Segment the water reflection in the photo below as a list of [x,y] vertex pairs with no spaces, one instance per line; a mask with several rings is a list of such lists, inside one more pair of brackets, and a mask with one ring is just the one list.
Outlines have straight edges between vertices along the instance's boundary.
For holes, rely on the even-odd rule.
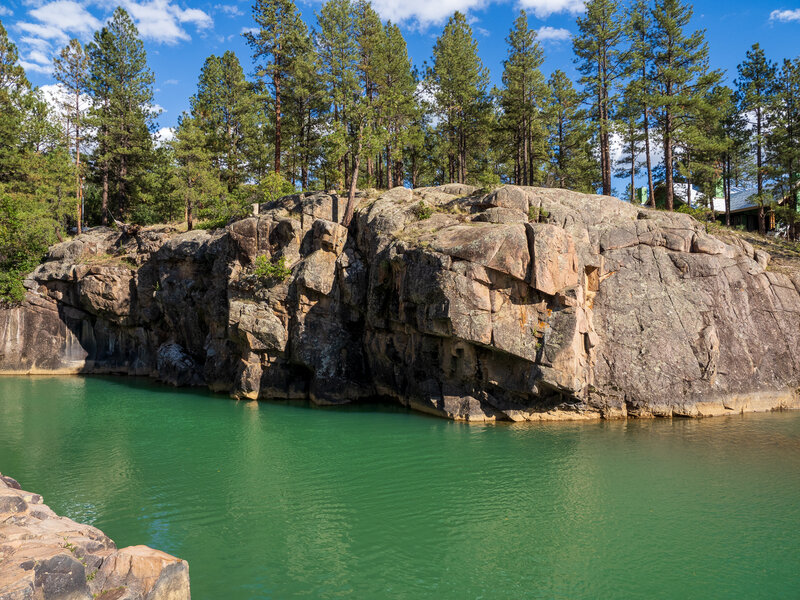
[[711,596],[750,595],[768,590],[779,596],[795,589],[800,550],[796,535],[800,514],[795,498],[800,490],[800,414],[694,420],[471,426],[390,409],[318,410],[301,403],[239,403],[198,391],[177,390],[128,379],[78,378],[0,379],[0,469],[19,478],[27,488],[42,492],[55,510],[101,527],[121,545],[147,543],[190,560],[195,598],[399,598]]

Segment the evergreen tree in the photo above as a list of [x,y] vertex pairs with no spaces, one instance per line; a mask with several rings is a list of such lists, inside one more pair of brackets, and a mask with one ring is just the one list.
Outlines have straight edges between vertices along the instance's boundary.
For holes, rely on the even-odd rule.
[[19,160],[19,143],[25,110],[25,99],[30,87],[23,68],[19,64],[19,59],[16,46],[10,40],[4,27],[0,21],[0,116],[0,179],[0,183],[11,181],[18,177],[21,166]]
[[181,117],[175,136],[171,144],[176,164],[173,174],[172,182],[174,190],[173,194],[184,207],[188,231],[193,229],[198,212],[204,209],[204,216],[213,220],[225,219],[228,215],[219,210],[219,203],[213,200],[225,196],[225,190],[212,166],[211,155],[206,143],[206,137],[195,118],[184,113]]
[[74,145],[75,161],[75,169],[77,233],[81,233],[82,219],[82,199],[81,150],[82,133],[86,116],[85,98],[88,92],[88,58],[80,41],[73,38],[54,60],[54,77],[63,87],[68,96],[62,108],[67,117]]
[[384,148],[378,150],[379,188],[384,181],[386,188],[402,185],[405,178],[406,159],[410,157],[410,149],[418,141],[411,129],[414,123],[420,118],[416,95],[417,81],[412,68],[407,46],[399,27],[392,23],[387,23],[381,32],[382,38],[378,50],[375,88],[377,95],[377,109],[376,124],[384,130],[385,134],[381,139]]
[[95,172],[102,185],[102,222],[107,225],[110,201],[121,216],[131,215],[137,202],[143,200],[145,176],[153,161],[153,146],[150,132],[154,125],[152,84],[153,76],[147,65],[146,53],[138,31],[128,13],[123,8],[117,8],[108,24],[94,34],[93,42],[87,46],[90,66],[89,86],[93,99],[92,113],[97,129],[97,149],[94,156]]
[[748,159],[748,135],[746,122],[739,111],[734,91],[727,87],[723,89],[722,104],[720,108],[720,120],[725,142],[725,147],[722,157],[722,181],[723,187],[722,191],[725,201],[725,224],[730,227],[731,194],[733,183],[742,179],[744,167]]
[[795,239],[797,235],[798,209],[798,201],[800,197],[800,57],[793,60],[785,60],[776,78],[775,92],[770,109],[770,130],[767,140],[769,160],[773,167],[773,179],[776,193],[787,202],[778,210],[782,220],[788,224],[791,238]]
[[292,80],[296,78],[297,58],[302,54],[307,37],[307,31],[297,8],[292,0],[256,0],[253,6],[253,16],[259,28],[257,32],[244,34],[247,41],[253,50],[253,57],[257,64],[257,75],[266,80],[271,88],[271,100],[274,118],[274,172],[281,173],[282,139],[282,125],[284,98],[292,89]]
[[255,95],[252,87],[246,79],[238,59],[233,52],[227,51],[220,57],[212,55],[206,59],[199,77],[197,94],[191,98],[191,111],[196,124],[205,135],[205,142],[212,161],[229,194],[234,194],[246,179],[248,164],[248,153],[255,126]]
[[503,88],[499,94],[499,98],[502,116],[499,122],[501,127],[509,133],[513,145],[514,181],[519,185],[533,185],[541,164],[547,158],[545,125],[543,121],[542,111],[546,94],[545,81],[540,69],[545,57],[536,38],[536,31],[529,27],[526,11],[522,10],[515,21],[514,26],[506,40],[508,47],[508,58],[504,61]]
[[323,80],[326,86],[333,119],[329,121],[326,133],[326,161],[335,166],[338,190],[349,186],[350,162],[354,117],[362,97],[358,77],[358,50],[356,24],[354,8],[350,0],[329,0],[322,8],[318,17],[319,25],[316,40],[322,66]]
[[569,189],[593,194],[601,177],[597,161],[592,153],[592,135],[585,117],[580,108],[581,100],[572,83],[562,71],[556,70],[547,81],[550,94],[548,111],[549,133],[549,146],[552,154],[550,167],[546,182],[548,186]]
[[613,115],[616,101],[616,88],[618,80],[625,75],[627,58],[621,50],[621,44],[626,36],[618,0],[589,0],[586,4],[586,15],[577,19],[580,34],[573,38],[573,45],[586,94],[593,99],[595,125],[599,144],[600,164],[602,176],[602,194],[611,195],[611,164],[610,141]]
[[489,107],[489,100],[487,95],[488,71],[483,65],[477,53],[477,44],[464,15],[457,11],[449,20],[434,46],[432,67],[428,71],[427,84],[435,99],[435,110],[441,120],[441,127],[447,160],[447,181],[465,183],[469,170],[469,149],[479,157],[483,146],[485,117]]
[[648,199],[651,206],[655,208],[655,196],[653,180],[653,169],[651,153],[651,102],[652,86],[649,75],[653,57],[651,36],[652,32],[652,21],[647,3],[643,0],[638,0],[631,6],[629,19],[627,27],[630,44],[628,56],[631,80],[627,90],[626,101],[627,107],[625,112],[632,112],[634,106],[639,111],[641,119],[640,124],[641,136],[645,157],[645,167],[647,174],[647,181]]
[[769,118],[769,107],[774,90],[776,73],[776,65],[766,58],[763,50],[757,42],[747,53],[745,61],[737,67],[738,74],[737,83],[740,112],[746,115],[752,114],[754,118],[751,141],[755,151],[755,177],[758,194],[754,197],[759,206],[758,221],[759,233],[764,234],[766,230],[765,215],[765,208],[771,201],[771,194],[764,191],[764,177],[766,170],[764,162],[764,156],[766,137],[766,123]]
[[692,115],[694,106],[703,99],[708,90],[719,81],[720,74],[708,69],[708,49],[704,31],[697,31],[687,37],[684,30],[691,19],[694,9],[678,0],[657,0],[652,12],[653,22],[652,36],[653,44],[653,61],[651,69],[651,77],[654,87],[651,98],[664,151],[665,184],[666,190],[666,208],[672,211],[674,207],[674,184],[675,150],[683,128]]
[[622,100],[616,115],[616,130],[622,146],[622,154],[620,158],[619,167],[615,173],[617,177],[630,177],[628,200],[632,203],[636,203],[636,193],[635,180],[641,169],[640,156],[645,146],[644,134],[640,128],[641,108],[637,98],[638,90],[635,81],[631,81],[623,93]]

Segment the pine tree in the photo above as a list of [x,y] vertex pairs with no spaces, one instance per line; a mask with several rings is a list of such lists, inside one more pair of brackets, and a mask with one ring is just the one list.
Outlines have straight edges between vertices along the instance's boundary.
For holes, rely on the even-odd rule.
[[102,222],[107,225],[110,199],[114,199],[114,207],[122,215],[129,215],[146,191],[143,187],[144,177],[153,158],[152,138],[150,132],[154,125],[152,84],[154,76],[147,65],[146,53],[138,31],[128,13],[123,8],[117,8],[108,24],[94,34],[93,42],[86,46],[90,64],[90,89],[93,99],[92,113],[97,129],[97,149],[94,156],[95,170],[102,186]]
[[664,151],[665,184],[666,190],[666,208],[672,211],[674,207],[674,185],[675,149],[683,127],[692,114],[693,106],[703,99],[708,90],[719,81],[720,73],[708,69],[708,49],[704,31],[697,31],[687,37],[684,30],[690,21],[693,13],[692,7],[677,0],[657,0],[652,12],[653,22],[652,36],[653,52],[653,61],[651,69],[651,80],[653,84],[652,103]]
[[274,172],[281,173],[282,139],[282,125],[284,98],[291,90],[292,79],[296,77],[297,59],[302,52],[307,35],[306,27],[297,8],[292,0],[256,0],[253,9],[253,16],[259,28],[257,32],[244,34],[248,43],[253,50],[253,57],[257,64],[257,76],[266,80],[271,88],[271,96],[274,118]]
[[206,59],[199,77],[197,94],[191,98],[191,111],[197,125],[205,135],[205,142],[212,161],[229,194],[235,193],[247,177],[248,152],[255,125],[255,96],[252,86],[246,79],[238,59],[233,52],[227,51],[220,57],[212,55]]
[[19,59],[16,46],[10,40],[4,27],[0,21],[0,116],[0,179],[0,183],[11,181],[17,177],[21,166],[19,162],[19,143],[25,108],[25,99],[30,87],[23,68],[19,64]]
[[416,99],[417,81],[408,55],[407,46],[398,26],[387,22],[382,33],[383,38],[378,50],[378,71],[376,75],[376,85],[378,109],[377,123],[385,130],[383,156],[379,156],[378,164],[380,173],[381,157],[385,160],[385,179],[387,188],[403,184],[407,149],[416,143],[411,128],[415,120],[419,120],[419,109]]
[[731,195],[733,183],[741,179],[748,159],[748,139],[747,124],[738,109],[737,101],[733,90],[727,87],[723,90],[722,104],[720,108],[720,120],[725,143],[725,147],[722,157],[722,175],[723,193],[725,201],[725,225],[730,226]]
[[562,71],[556,69],[547,82],[550,93],[548,111],[549,135],[549,145],[552,154],[550,167],[546,182],[548,186],[569,189],[589,193],[594,193],[601,176],[597,160],[593,157],[592,144],[592,135],[585,117],[581,110],[581,100],[572,83]]
[[514,26],[506,40],[508,47],[508,58],[504,61],[503,88],[499,93],[499,102],[503,112],[499,125],[509,133],[513,144],[514,180],[518,185],[533,185],[540,165],[547,158],[546,147],[546,132],[542,116],[542,111],[546,94],[544,78],[540,70],[544,57],[541,47],[536,38],[536,31],[529,27],[526,11],[522,10],[515,21]]
[[205,134],[199,126],[195,118],[184,113],[181,117],[175,136],[171,144],[176,164],[172,180],[175,196],[185,209],[185,219],[188,230],[192,230],[198,213],[202,209],[207,209],[206,216],[213,219],[226,218],[228,215],[218,211],[218,203],[213,200],[225,196],[225,190],[212,166],[211,155],[206,144]]
[[759,206],[758,221],[759,233],[766,234],[765,207],[771,200],[770,194],[766,193],[764,189],[764,176],[766,171],[764,161],[764,156],[766,137],[766,122],[769,118],[769,107],[775,84],[776,70],[776,65],[767,59],[760,46],[757,42],[747,53],[745,61],[737,66],[738,76],[736,83],[738,90],[739,103],[740,111],[744,114],[754,114],[752,137],[756,157],[755,174],[757,190],[756,200]]
[[653,179],[653,169],[651,153],[651,103],[652,85],[649,77],[649,73],[653,58],[652,45],[652,21],[647,3],[643,0],[637,0],[631,7],[627,29],[630,45],[628,56],[631,79],[629,86],[626,103],[636,107],[640,113],[640,119],[641,137],[644,149],[647,178],[648,199],[651,206],[655,208],[655,197]]
[[433,65],[428,69],[427,84],[435,99],[435,109],[441,120],[441,127],[446,145],[447,165],[447,181],[465,183],[469,170],[469,150],[473,149],[479,157],[483,144],[483,120],[488,111],[489,101],[487,93],[488,71],[483,65],[477,53],[477,44],[464,15],[457,11],[449,20],[433,47]]
[[88,58],[80,41],[73,38],[54,60],[54,77],[63,87],[68,95],[62,107],[63,111],[67,116],[74,144],[75,160],[75,167],[77,234],[81,233],[82,219],[82,199],[81,150],[82,133],[86,116],[86,96],[88,92]]
[[640,128],[641,108],[637,99],[638,90],[635,81],[631,81],[625,89],[620,105],[616,114],[616,132],[621,142],[622,152],[619,163],[619,167],[615,173],[616,177],[630,177],[628,201],[635,203],[636,195],[635,179],[641,169],[640,156],[645,147],[645,141],[644,134]]
[[586,4],[586,16],[576,19],[580,33],[574,37],[573,44],[578,63],[578,68],[583,76],[581,81],[587,94],[593,99],[595,124],[599,145],[600,161],[602,177],[602,191],[604,195],[611,195],[611,164],[610,139],[614,109],[616,101],[616,89],[618,80],[625,75],[627,58],[621,50],[621,44],[626,36],[618,0],[589,0]]
[[793,60],[785,60],[776,78],[775,90],[770,108],[770,130],[767,140],[769,160],[772,166],[772,177],[777,194],[788,201],[779,209],[779,214],[788,225],[791,238],[795,239],[797,235],[798,203],[800,196],[800,57]]
[[328,124],[326,139],[327,162],[336,167],[337,186],[340,190],[349,185],[350,179],[350,161],[353,115],[357,110],[362,94],[359,88],[358,73],[358,46],[354,8],[350,0],[329,0],[322,8],[318,16],[319,28],[316,38],[316,44],[320,57],[324,82],[327,89],[333,119]]

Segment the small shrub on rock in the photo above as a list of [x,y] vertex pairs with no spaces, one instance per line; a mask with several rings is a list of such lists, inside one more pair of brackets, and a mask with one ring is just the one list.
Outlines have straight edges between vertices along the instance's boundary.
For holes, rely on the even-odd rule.
[[414,212],[418,219],[423,220],[430,218],[433,213],[433,208],[421,200],[414,208]]
[[272,261],[265,255],[261,255],[256,258],[255,263],[254,275],[261,280],[270,280],[285,281],[291,274],[291,269],[286,264],[286,258],[283,256],[276,261]]

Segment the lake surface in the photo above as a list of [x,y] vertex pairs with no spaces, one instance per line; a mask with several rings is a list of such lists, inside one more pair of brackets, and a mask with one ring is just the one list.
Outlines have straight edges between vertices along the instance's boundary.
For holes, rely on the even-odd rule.
[[38,492],[56,512],[99,527],[120,545],[146,544],[189,560],[194,600],[269,598],[437,598],[800,598],[800,412],[696,420],[608,422],[572,424],[475,426],[374,406],[351,409],[318,409],[296,404],[236,402],[203,392],[178,390],[132,379],[68,377],[22,378],[0,378],[0,471],[18,479],[26,490]]

